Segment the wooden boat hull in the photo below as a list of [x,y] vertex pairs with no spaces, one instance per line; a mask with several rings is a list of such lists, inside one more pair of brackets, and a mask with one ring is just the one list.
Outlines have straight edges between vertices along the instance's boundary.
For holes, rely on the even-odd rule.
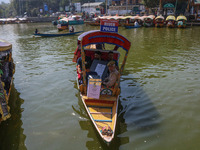
[[70,20],[68,21],[69,25],[77,25],[84,24],[84,20]]
[[[15,72],[15,66],[13,62],[12,53],[12,44],[9,43],[5,41],[0,39],[0,48],[1,62],[0,71],[2,72],[0,80],[0,116],[0,124],[2,120],[3,121],[4,121],[9,118],[10,118],[11,114],[10,113],[9,100],[11,89],[13,81],[13,76]],[[2,56],[6,56],[7,57],[2,57]]]
[[[113,140],[115,133],[116,124],[117,120],[118,104],[118,102],[119,96],[112,96],[106,97],[108,96],[100,96],[100,98],[98,99],[88,98],[88,97],[81,94],[80,94],[82,102],[86,110],[89,117],[93,124],[99,135],[104,141],[107,144],[111,144],[109,143]],[[103,127],[110,127],[112,131],[112,135],[106,135],[108,134],[103,135],[102,131]]]
[[186,28],[186,23],[183,23],[179,24],[178,22],[177,27],[180,28]]
[[61,34],[43,34],[37,33],[39,34],[34,34],[35,36],[48,37],[52,37],[65,36],[75,35],[76,34],[84,32],[82,31],[77,31],[79,32],[74,32]]
[[144,22],[143,26],[144,24],[144,27],[152,27],[153,26],[153,22]]
[[57,24],[57,28],[60,32],[61,31],[69,29],[68,24]]
[[178,25],[178,28],[186,28],[186,25]]
[[164,23],[157,23],[156,22],[155,27],[164,27]]
[[170,28],[174,28],[175,26],[175,24],[167,24],[167,27]]

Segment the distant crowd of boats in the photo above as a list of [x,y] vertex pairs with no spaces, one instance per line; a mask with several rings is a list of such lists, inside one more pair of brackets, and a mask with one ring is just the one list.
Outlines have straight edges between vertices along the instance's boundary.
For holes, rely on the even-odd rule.
[[25,18],[0,18],[0,24],[12,24],[21,23],[25,23],[29,22],[27,18],[23,17]]
[[92,22],[90,22],[86,23],[92,26],[99,26],[102,19],[111,19],[118,20],[119,22],[119,26],[123,26],[128,29],[131,28],[138,28],[143,26],[146,27],[154,27],[152,26],[158,27],[162,27],[166,26],[170,28],[173,28],[177,26],[177,27],[181,28],[185,28],[186,26],[187,19],[185,16],[181,15],[176,18],[175,16],[170,15],[167,17],[166,18],[161,15],[156,17],[154,15],[151,15],[147,16],[106,16],[94,18]]
[[[103,19],[111,19],[118,20],[119,24],[119,26],[123,26],[128,29],[131,28],[138,28],[143,26],[146,27],[154,27],[152,26],[159,27],[163,27],[165,26],[171,28],[177,27],[181,28],[185,28],[187,23],[187,19],[185,16],[181,15],[177,17],[170,15],[165,18],[165,17],[161,15],[156,17],[157,16],[152,15],[144,16],[116,16],[99,16],[95,18],[94,17],[92,21],[86,21],[79,15],[72,15],[68,16],[61,16],[57,18],[59,19],[52,21],[53,26],[54,25],[57,25],[58,30],[64,30],[69,29],[69,25],[87,24],[93,26],[100,26],[100,21]],[[0,24],[6,24],[23,23],[27,23],[31,21],[29,19],[24,17],[25,18],[0,18]]]
[[181,15],[176,18],[176,17],[171,15],[169,16],[165,19],[162,15],[155,17],[154,15],[144,16],[100,16],[92,19],[94,20],[89,22],[84,22],[84,21],[80,15],[72,15],[68,17],[66,17],[66,16],[58,18],[58,20],[52,21],[53,26],[54,25],[57,25],[58,30],[65,30],[69,28],[69,24],[70,25],[84,24],[85,23],[92,26],[100,26],[100,24],[101,20],[106,19],[111,19],[118,20],[119,24],[119,26],[123,26],[128,29],[133,28],[138,28],[143,26],[146,27],[154,27],[152,26],[159,27],[164,27],[165,25],[170,28],[178,27],[181,28],[185,28],[186,26],[187,19],[185,16]]

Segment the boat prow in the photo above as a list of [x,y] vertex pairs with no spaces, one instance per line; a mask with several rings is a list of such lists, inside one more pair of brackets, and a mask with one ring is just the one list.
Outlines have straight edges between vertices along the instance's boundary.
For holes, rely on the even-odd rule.
[[[118,100],[118,96],[116,97],[111,97],[107,98],[106,96],[101,96],[98,100],[89,98],[86,96],[80,96],[82,97],[82,101],[87,112],[96,129],[101,137],[104,141],[104,142],[108,144],[113,140],[115,134],[114,130],[115,132],[117,117]],[[104,130],[105,128],[105,132]]]

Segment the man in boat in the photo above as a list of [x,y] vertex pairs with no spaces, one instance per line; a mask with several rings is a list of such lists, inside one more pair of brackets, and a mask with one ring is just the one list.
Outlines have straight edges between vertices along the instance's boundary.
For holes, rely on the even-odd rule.
[[137,27],[139,26],[139,22],[138,24],[137,19],[134,23],[134,26]]
[[73,33],[74,31],[74,27],[72,26],[71,25],[70,33]]
[[108,59],[106,60],[110,61],[115,61],[116,69],[119,70],[118,63],[116,60],[114,60],[114,55],[113,51],[109,51],[108,54]]
[[89,78],[93,78],[95,75],[97,78],[98,74],[95,72],[90,70],[90,67],[91,65],[89,61],[88,64],[87,62],[85,66],[86,72],[86,84],[88,84],[88,82]]
[[35,34],[38,34],[39,33],[37,27],[35,30]]
[[99,60],[101,60],[101,52],[99,51],[95,51],[94,55],[94,59]]
[[[82,78],[82,57],[79,57],[77,61],[77,68],[78,80],[81,80]],[[92,65],[91,64],[91,58],[87,56],[85,58],[85,65]],[[90,66],[88,66],[88,67],[89,67]]]
[[114,85],[116,82],[117,81],[119,72],[118,72],[116,68],[115,61],[111,60],[113,61],[111,61],[107,64],[109,71],[109,76],[106,78],[105,79],[102,83],[104,85],[108,87],[110,87],[114,86]]

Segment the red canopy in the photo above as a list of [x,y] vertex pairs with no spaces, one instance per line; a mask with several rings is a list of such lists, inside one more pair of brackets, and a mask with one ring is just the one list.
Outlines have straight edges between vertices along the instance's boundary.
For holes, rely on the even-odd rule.
[[78,37],[78,40],[82,41],[82,46],[85,46],[83,47],[93,44],[104,44],[102,43],[112,44],[122,48],[127,51],[129,51],[131,45],[130,41],[129,41],[123,36],[117,33],[106,32],[102,32],[98,30],[92,30],[94,31],[89,31],[82,34]]

